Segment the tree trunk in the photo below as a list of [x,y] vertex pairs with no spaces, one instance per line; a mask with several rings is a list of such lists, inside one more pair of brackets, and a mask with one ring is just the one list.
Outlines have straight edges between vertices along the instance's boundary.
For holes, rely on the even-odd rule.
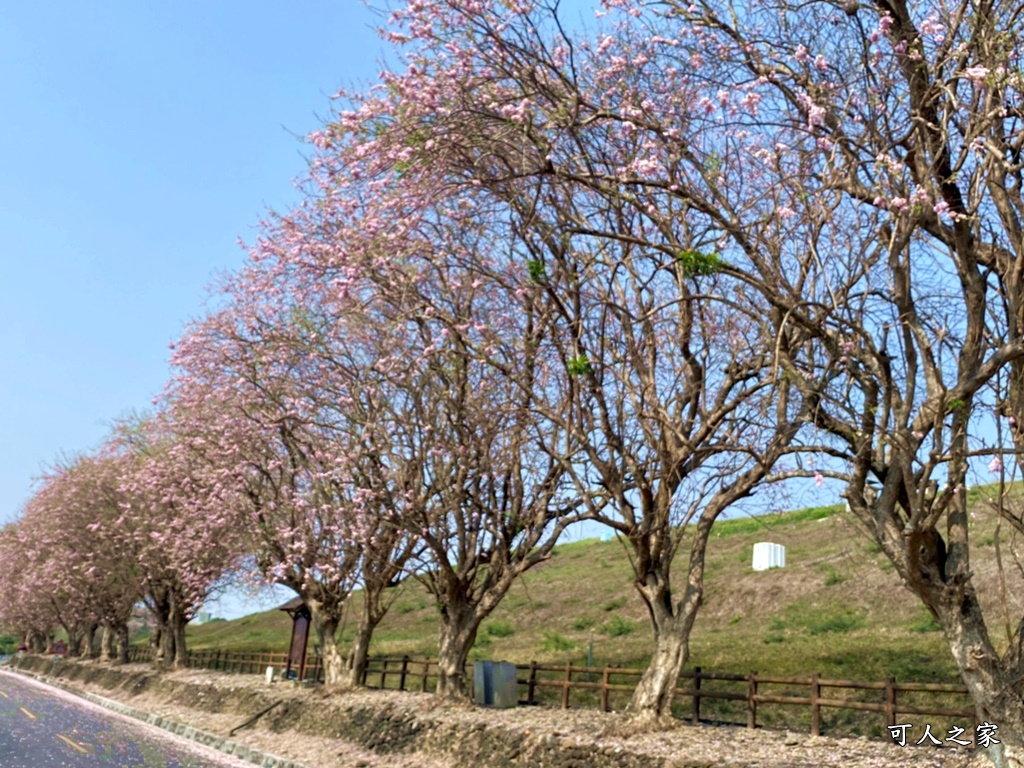
[[441,617],[439,651],[439,675],[436,693],[440,697],[457,700],[468,700],[468,692],[465,677],[465,669],[469,653],[475,641],[481,618],[476,611],[468,606],[456,603],[445,606]]
[[329,687],[338,687],[344,683],[345,663],[337,645],[336,633],[341,620],[342,606],[334,606],[330,611],[318,600],[306,598],[306,604],[310,610],[313,625],[316,631],[320,646],[324,672],[324,684]]
[[129,631],[127,623],[120,623],[115,627],[114,636],[116,640],[116,655],[115,664],[125,664],[129,663],[129,654],[130,642]]
[[91,660],[95,660],[99,658],[101,650],[100,645],[101,638],[98,636],[99,624],[90,624],[85,633],[86,647],[86,655]]
[[167,634],[170,638],[169,654],[165,656],[166,662],[173,662],[173,668],[178,669],[187,668],[188,662],[185,634],[188,621],[185,614],[176,603],[172,603],[171,609],[168,621]]
[[104,622],[103,627],[101,646],[100,662],[109,662],[113,660],[115,656],[115,632],[109,622]]
[[688,658],[690,633],[702,601],[705,552],[711,528],[719,511],[706,510],[696,526],[690,551],[687,580],[682,599],[677,604],[673,601],[666,550],[662,549],[653,555],[643,558],[648,564],[646,572],[634,583],[648,609],[652,625],[654,645],[651,659],[626,710],[635,718],[648,721],[671,717],[672,700],[679,676]]
[[369,646],[375,626],[365,608],[352,646],[349,664],[349,682],[352,687],[362,686],[364,673],[367,666]]
[[35,653],[45,654],[48,650],[46,644],[46,638],[44,634],[38,631],[33,630],[30,634],[29,641],[29,645],[32,652]]
[[1001,660],[990,641],[976,593],[972,586],[952,584],[940,589],[929,590],[921,597],[934,607],[961,674],[974,703],[979,724],[991,724],[999,727],[991,735],[1001,743],[993,743],[985,751],[996,768],[1024,768],[1024,673],[1019,660],[1014,660],[1009,653]]
[[68,632],[67,657],[79,657],[82,641],[83,633],[80,625],[76,624]]
[[655,720],[671,716],[671,706],[678,679],[688,657],[688,644],[676,629],[676,621],[670,617],[662,626],[655,628],[655,639],[652,657],[639,682],[626,711],[641,720]]
[[174,656],[173,637],[168,628],[171,608],[169,590],[155,584],[149,584],[148,591],[150,600],[147,604],[151,613],[153,624],[152,632],[150,638],[151,660],[155,666],[160,667],[171,662]]
[[160,625],[158,621],[155,621],[150,633],[149,643],[151,660],[154,664],[159,666],[165,657],[163,644],[164,628]]

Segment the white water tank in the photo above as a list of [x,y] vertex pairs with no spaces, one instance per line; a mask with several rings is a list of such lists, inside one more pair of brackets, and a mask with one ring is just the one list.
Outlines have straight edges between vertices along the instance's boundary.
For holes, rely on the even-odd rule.
[[776,567],[781,568],[785,566],[785,547],[779,544],[767,542],[759,542],[754,544],[753,551],[753,561],[752,566],[754,571],[761,571]]

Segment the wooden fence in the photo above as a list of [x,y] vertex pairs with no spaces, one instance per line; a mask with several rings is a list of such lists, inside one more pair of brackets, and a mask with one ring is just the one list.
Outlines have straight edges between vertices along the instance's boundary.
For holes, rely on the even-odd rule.
[[[268,665],[280,670],[287,668],[288,653],[277,653],[211,650],[187,651],[187,666],[191,668],[217,670],[232,673],[264,674]],[[318,656],[313,659],[307,659],[303,679],[310,681],[321,681],[323,672],[321,658]],[[147,647],[131,647],[129,651],[129,660],[133,662],[147,662],[151,660],[151,650]]]
[[[822,711],[828,708],[883,713],[886,727],[897,725],[900,716],[912,715],[960,718],[974,731],[975,717],[966,686],[950,684],[898,683],[891,676],[884,683],[826,679],[815,673],[808,677],[789,677],[762,675],[752,672],[746,675],[708,672],[696,667],[680,674],[680,682],[686,681],[686,686],[675,688],[675,701],[689,701],[689,718],[695,725],[710,718],[702,717],[702,702],[708,700],[736,701],[745,712],[745,725],[749,728],[758,728],[758,704],[767,704],[809,708],[811,734],[820,735],[822,731]],[[597,699],[592,703],[604,712],[611,711],[611,699],[614,694],[631,696],[644,670],[613,667],[583,667],[566,665],[543,665],[533,662],[528,665],[516,665],[521,694],[519,705],[537,705],[545,688],[556,693],[558,706],[567,710],[575,692],[589,692]],[[437,661],[406,658],[370,659],[363,681],[368,687],[429,691],[437,676]],[[922,694],[962,696],[967,707],[920,706],[906,702],[906,695]],[[876,702],[829,696],[829,690],[878,691]],[[806,696],[781,695],[770,690],[779,687],[807,689]],[[737,685],[741,690],[724,690],[703,685],[707,681]],[[473,676],[470,671],[467,678],[472,685]]]
[[[785,677],[750,673],[746,675],[703,671],[699,666],[681,673],[680,682],[686,685],[675,688],[675,702],[689,702],[687,716],[694,724],[722,720],[720,715],[708,712],[703,702],[732,701],[742,714],[734,724],[757,728],[759,704],[809,709],[811,734],[821,735],[823,709],[875,712],[884,716],[885,727],[898,725],[901,716],[931,716],[958,718],[974,732],[977,724],[966,686],[948,684],[898,683],[891,677],[882,683],[826,679],[816,673],[806,677]],[[516,666],[521,693],[520,705],[551,703],[566,709],[570,706],[595,706],[603,711],[613,711],[612,697],[623,703],[633,692],[644,670],[618,667],[583,667],[570,665],[544,665],[533,662]],[[371,688],[429,692],[437,684],[438,660],[403,657],[369,659],[362,683]],[[284,669],[288,654],[220,651],[189,651],[188,666],[229,672],[262,674],[268,666]],[[920,695],[962,698],[966,706],[919,706]],[[305,670],[304,680],[322,680],[321,660],[317,658]],[[839,690],[877,692],[868,694],[875,700],[857,700],[838,696]],[[149,661],[149,648],[131,648],[131,661]],[[467,670],[467,679],[472,689],[473,676],[471,668]],[[793,690],[806,691],[806,695],[792,695]]]

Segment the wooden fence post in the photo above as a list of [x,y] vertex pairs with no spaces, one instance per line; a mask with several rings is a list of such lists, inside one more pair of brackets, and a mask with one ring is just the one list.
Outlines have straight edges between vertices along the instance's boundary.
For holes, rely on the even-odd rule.
[[421,682],[421,692],[425,693],[427,692],[428,674],[429,670],[430,662],[429,658],[423,661],[423,670]]
[[694,687],[692,714],[692,723],[699,726],[700,720],[700,708],[701,670],[701,666],[695,666],[693,674],[693,689]]
[[528,680],[528,705],[535,705],[535,690],[536,686],[537,664],[536,660],[532,660],[530,666],[530,672]]
[[408,655],[403,655],[400,674],[399,690],[404,691],[405,689],[408,666],[410,658]]
[[568,709],[569,703],[569,698],[571,682],[571,661],[566,663],[565,676],[563,684],[562,699],[562,709]]
[[885,694],[885,711],[887,726],[896,726],[896,700],[895,679],[893,676],[889,676],[886,681]]
[[388,659],[385,657],[382,661],[380,680],[380,689],[383,690],[385,689],[386,677],[387,671]]
[[811,683],[811,704],[812,726],[812,735],[816,736],[820,736],[821,730],[820,705],[820,674],[816,672],[812,674]]
[[601,702],[601,708],[602,712],[609,712],[609,668],[605,665],[603,672],[602,679]]
[[757,674],[755,670],[748,675],[748,691],[747,700],[748,706],[747,727],[752,729],[756,728],[756,709],[757,705],[756,701],[757,689]]

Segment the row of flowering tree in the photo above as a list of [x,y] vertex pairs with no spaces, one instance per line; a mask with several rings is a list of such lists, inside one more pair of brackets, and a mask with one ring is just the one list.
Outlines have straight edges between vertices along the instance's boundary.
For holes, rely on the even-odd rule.
[[156,421],[122,425],[98,453],[60,463],[42,478],[39,489],[26,506],[19,520],[4,528],[1,539],[6,563],[18,564],[3,572],[0,618],[43,650],[56,627],[63,629],[68,638],[68,653],[128,661],[129,621],[137,604],[148,605],[154,624],[152,639],[158,658],[180,665],[185,659],[184,627],[225,574],[232,569],[239,555],[239,540],[226,517],[213,515],[190,518],[182,514],[181,498],[193,481],[186,469],[168,462],[166,436],[155,433]]
[[[605,0],[597,34],[570,32],[557,3],[413,2],[393,14],[390,38],[405,49],[408,66],[316,137],[324,150],[325,188],[346,190],[366,176],[434,194],[463,186],[502,204],[502,213],[521,236],[535,280],[551,287],[581,379],[586,379],[601,455],[589,463],[636,554],[637,587],[651,606],[656,639],[665,636],[657,614],[686,616],[690,597],[700,598],[700,523],[691,556],[687,592],[673,603],[646,537],[669,535],[653,511],[697,461],[726,447],[756,463],[752,484],[769,478],[774,457],[797,446],[823,461],[816,473],[844,481],[848,503],[911,589],[938,618],[982,720],[1003,723],[1008,737],[990,753],[999,765],[1021,765],[1024,728],[1024,616],[996,641],[972,583],[965,483],[972,456],[991,457],[1004,448],[977,436],[983,409],[1007,417],[1012,453],[1021,456],[1024,289],[1021,181],[1024,132],[1021,16],[1017,5],[988,2],[697,2]],[[713,337],[725,379],[705,379],[708,358],[688,335],[704,327],[680,310],[680,324],[661,333],[688,367],[677,369],[656,345],[660,309],[730,305],[756,309],[767,330],[751,345],[764,356],[732,357],[724,326]],[[770,384],[778,410],[742,417],[706,445],[691,438],[694,412],[713,426],[713,390],[743,370]],[[638,462],[607,409],[609,365],[628,388],[613,395],[635,437],[644,434],[647,461]],[[680,373],[694,399],[677,411],[656,372]],[[718,490],[744,490],[736,459],[726,462]],[[667,697],[637,695],[632,705],[661,713]],[[657,279],[674,272],[680,288],[659,297]],[[1004,522],[1024,532],[1020,513],[1003,504]],[[818,446],[796,444],[804,418]],[[717,505],[704,494],[700,522],[713,519]],[[603,300],[588,279],[592,263],[607,294]],[[648,678],[662,658],[679,654],[659,645]],[[595,331],[610,331],[611,344],[594,346]],[[588,316],[587,298],[604,310]],[[615,494],[621,477],[630,491]]]
[[[113,461],[117,551],[133,552],[131,577],[159,615],[176,653],[183,621],[215,569],[170,558],[160,578],[143,545],[193,535],[224,542],[223,568],[247,554],[261,578],[293,588],[311,608],[332,685],[346,678],[336,635],[348,597],[359,587],[366,597],[348,672],[354,682],[397,580],[416,577],[433,594],[440,613],[440,694],[464,696],[462,669],[479,627],[519,575],[547,557],[564,528],[581,519],[598,520],[621,534],[652,623],[651,661],[630,706],[645,719],[666,716],[703,593],[704,556],[713,522],[735,502],[798,475],[841,481],[850,508],[941,625],[982,720],[998,723],[1007,737],[990,751],[997,764],[1020,766],[1024,726],[1024,617],[997,643],[972,584],[965,481],[972,458],[1003,450],[976,437],[982,408],[1005,415],[1011,452],[1024,452],[1024,210],[1020,190],[1024,140],[1019,8],[982,0],[757,2],[604,0],[593,25],[575,22],[554,1],[418,0],[397,7],[384,31],[397,63],[375,88],[351,96],[314,135],[304,201],[265,222],[245,269],[225,280],[222,307],[191,326],[174,351],[175,374],[146,427],[121,431],[97,461]],[[29,518],[46,519],[48,483],[1,545],[37,539],[42,561],[62,543],[27,531]],[[1024,534],[1020,514],[1003,504],[1004,521]],[[688,547],[684,580],[671,576],[683,546]],[[114,622],[114,606],[81,619]],[[97,517],[84,525],[94,535],[106,530]],[[86,558],[83,579],[103,570]]]

